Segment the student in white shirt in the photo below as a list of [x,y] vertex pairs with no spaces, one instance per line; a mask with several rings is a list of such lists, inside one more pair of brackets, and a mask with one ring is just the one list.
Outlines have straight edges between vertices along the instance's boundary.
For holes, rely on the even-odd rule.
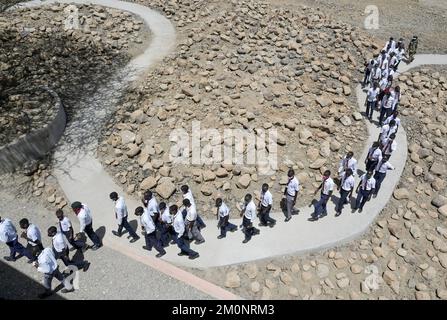
[[27,241],[27,245],[26,249],[30,252],[33,257],[28,263],[30,263],[36,260],[38,255],[43,249],[42,241],[41,237],[41,233],[39,229],[36,225],[29,223],[28,219],[24,218],[19,221],[20,228],[26,231],[21,234],[21,238],[28,240]]
[[160,202],[159,205],[159,211],[161,215],[161,222],[160,239],[162,243],[163,247],[167,247],[169,244],[170,239],[173,235],[175,233],[173,228],[172,225],[173,221],[173,217],[170,213],[168,208],[165,202]]
[[388,157],[389,159],[391,155],[397,148],[397,142],[395,141],[396,135],[395,133],[394,133],[389,136],[389,137],[382,141],[381,148],[382,154]]
[[258,229],[254,227],[254,222],[256,218],[257,214],[256,206],[253,201],[252,199],[252,195],[250,194],[246,194],[244,198],[244,202],[242,206],[241,216],[242,214],[243,216],[243,231],[245,235],[245,240],[244,238],[243,243],[246,243],[251,240],[252,236],[256,234],[260,234]]
[[237,226],[229,222],[229,213],[230,211],[227,205],[223,202],[221,198],[217,198],[215,204],[217,209],[216,216],[217,214],[218,223],[218,227],[220,230],[220,235],[216,237],[219,239],[225,238],[228,231],[233,232],[237,230]]
[[386,93],[381,104],[379,119],[379,125],[382,126],[383,120],[390,115],[393,110],[393,107],[395,99],[392,93],[389,91],[390,92]]
[[378,84],[382,77],[382,71],[379,64],[377,62],[373,70],[370,79],[371,77],[371,83],[374,84],[374,83],[378,85]]
[[56,216],[59,222],[58,223],[60,232],[62,232],[65,236],[69,243],[72,247],[73,250],[81,249],[85,248],[85,244],[83,241],[79,240],[75,240],[74,233],[74,232],[71,221],[65,216],[63,210],[59,208],[56,212]]
[[342,159],[340,162],[338,171],[339,175],[342,175],[340,174],[348,169],[351,169],[353,173],[353,176],[355,176],[357,172],[357,160],[353,157],[354,155],[355,154],[351,151],[349,151]]
[[69,254],[68,241],[65,236],[62,232],[58,232],[56,226],[51,226],[47,231],[48,237],[51,237],[52,245],[54,252],[56,260],[61,259],[66,266],[72,265],[77,267],[78,269],[82,269],[86,272],[90,264],[86,261],[82,261],[78,262],[77,261],[73,261],[69,258]]
[[191,233],[193,239],[196,239],[195,244],[200,244],[205,242],[205,240],[201,234],[199,228],[198,230],[197,221],[197,212],[195,206],[191,204],[190,200],[188,199],[183,199],[183,204],[186,209],[187,214],[186,217],[186,224],[185,222],[186,228],[188,233]]
[[115,204],[114,209],[115,217],[117,221],[118,225],[118,231],[112,230],[112,233],[116,236],[121,237],[122,235],[123,228],[127,230],[129,234],[132,238],[130,241],[131,243],[136,242],[140,238],[132,227],[128,222],[128,213],[127,206],[125,202],[124,197],[119,197],[117,192],[111,192],[109,197]]
[[396,110],[395,110],[392,115],[391,115],[382,123],[385,125],[389,125],[392,119],[393,121],[394,119],[396,127],[396,134],[401,123],[401,121],[399,117],[398,116],[399,112]]
[[[182,185],[181,188],[180,187],[182,193],[183,199],[188,199],[191,203],[192,205],[196,206],[196,204],[194,198],[190,189],[187,185]],[[205,228],[206,226],[206,225],[200,215],[200,214],[197,213],[197,228],[198,226],[199,230]]]
[[7,261],[14,262],[17,258],[16,253],[19,256],[26,256],[32,262],[33,257],[29,251],[24,248],[22,244],[18,240],[17,230],[10,219],[3,219],[0,215],[0,241],[6,243],[10,250],[10,255],[3,258]]
[[156,221],[156,217],[158,213],[158,204],[156,199],[151,191],[146,191],[144,194],[142,202],[143,202],[143,206],[148,212],[151,217]]
[[360,181],[358,185],[356,190],[357,194],[356,202],[354,210],[355,212],[358,208],[361,213],[366,202],[370,200],[375,188],[375,184],[376,184],[375,180],[373,177],[373,171],[368,171],[368,172],[364,174],[360,177]]
[[286,198],[286,217],[285,222],[287,222],[291,219],[293,214],[297,213],[297,210],[294,209],[296,202],[297,197],[300,187],[298,179],[295,177],[295,173],[293,169],[288,170],[288,182],[286,187],[284,191],[284,195]]
[[371,120],[373,115],[374,109],[376,108],[377,104],[377,100],[380,90],[377,83],[375,81],[373,85],[368,91],[365,103],[366,105],[366,113],[367,117]]
[[389,156],[384,156],[381,161],[377,164],[375,171],[374,178],[376,181],[376,186],[374,191],[373,196],[376,197],[380,189],[382,183],[386,176],[388,170],[394,170],[394,168],[388,160],[389,160]]
[[162,245],[161,241],[156,237],[156,229],[155,224],[147,209],[146,211],[142,206],[136,208],[134,212],[136,216],[140,217],[141,226],[145,235],[145,241],[146,245],[142,248],[151,252],[153,247],[158,251],[157,258],[159,258],[166,254],[166,252]]
[[316,195],[320,189],[321,191],[320,199],[315,205],[315,210],[311,217],[307,220],[311,221],[315,221],[324,216],[327,215],[327,203],[332,195],[334,186],[335,185],[333,179],[329,176],[331,176],[331,171],[327,170],[323,173],[322,182],[314,194]]
[[346,171],[342,173],[340,177],[341,179],[340,186],[338,186],[338,190],[340,190],[340,197],[336,207],[336,215],[334,216],[338,217],[342,212],[345,203],[348,202],[349,204],[349,200],[352,194],[355,184],[354,178],[353,177],[353,173],[351,169],[347,169]]
[[394,51],[396,47],[396,43],[393,37],[390,37],[390,38],[386,43],[383,49],[384,51],[388,53]]
[[365,160],[365,163],[366,171],[369,171],[374,170],[377,164],[382,158],[382,153],[380,149],[380,142],[376,141],[375,141],[370,149],[369,148],[368,154]]
[[57,262],[52,248],[45,248],[39,255],[36,262],[34,260],[33,264],[37,269],[37,271],[44,274],[43,285],[45,287],[45,291],[37,296],[41,299],[43,299],[53,294],[51,284],[54,277],[62,283],[65,288],[60,291],[63,293],[67,293],[75,291],[73,287],[70,283],[69,279],[65,278],[59,270]]
[[258,205],[259,213],[260,226],[267,226],[272,227],[276,224],[276,220],[272,218],[269,216],[273,203],[273,198],[271,193],[269,190],[269,186],[266,182],[261,186],[260,200]]
[[77,216],[79,220],[80,224],[80,232],[85,232],[90,239],[94,244],[91,248],[92,250],[96,250],[102,247],[102,243],[100,239],[93,229],[92,222],[92,216],[90,210],[87,205],[77,201],[73,202],[71,206],[74,212]]
[[397,126],[395,120],[391,120],[389,123],[389,124],[384,125],[381,127],[379,135],[378,140],[382,145],[387,138],[392,134],[397,132]]
[[170,213],[174,216],[173,221],[173,226],[175,233],[174,240],[181,251],[178,254],[179,256],[188,255],[190,259],[195,259],[200,256],[198,253],[191,249],[189,247],[184,236],[185,234],[185,224],[182,213],[179,209],[177,205],[173,205],[169,207]]

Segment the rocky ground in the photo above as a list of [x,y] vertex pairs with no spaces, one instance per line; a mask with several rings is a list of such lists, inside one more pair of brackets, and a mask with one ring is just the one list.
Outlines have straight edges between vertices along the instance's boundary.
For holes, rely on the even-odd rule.
[[[302,8],[298,10],[274,9],[268,3],[255,1],[236,1],[230,4],[185,1],[172,5],[163,3],[161,7],[167,15],[171,16],[179,31],[177,51],[144,80],[141,86],[129,92],[107,130],[100,152],[107,167],[118,182],[123,184],[128,193],[140,195],[144,190],[153,189],[162,199],[168,199],[182,183],[190,185],[197,200],[201,214],[211,216],[214,212],[211,206],[215,197],[223,196],[232,207],[247,192],[259,191],[262,183],[269,182],[277,205],[287,182],[286,174],[287,168],[294,168],[303,187],[302,202],[310,200],[320,178],[320,173],[327,168],[335,170],[341,157],[349,150],[360,151],[367,133],[360,115],[356,110],[356,100],[352,92],[359,78],[365,56],[379,47],[370,38],[358,29],[331,19],[321,12],[311,8]],[[170,160],[172,141],[170,135],[173,130],[183,129],[191,135],[193,121],[199,121],[202,129],[217,129],[222,136],[225,129],[241,130],[249,134],[273,128],[278,131],[277,140],[279,170],[271,175],[262,175],[262,164],[224,164],[220,161],[209,164],[178,164]],[[233,142],[218,138],[215,145],[235,146]],[[243,151],[245,156],[250,143],[245,143]],[[192,14],[190,2],[195,4],[196,9]],[[158,8],[158,2],[150,3]]]
[[447,105],[447,68],[423,68],[401,76],[398,82],[403,91],[403,97],[401,105],[401,117],[409,138],[409,154],[404,173],[392,200],[388,204],[368,233],[349,245],[301,257],[286,257],[241,265],[210,269],[205,271],[193,271],[204,278],[231,289],[236,293],[248,298],[279,299],[447,299],[447,283],[446,279],[447,259],[447,191],[444,177],[447,173],[446,161]]
[[55,108],[54,99],[45,91],[38,90],[31,93],[21,93],[8,96],[7,100],[2,103],[2,111],[0,114],[0,146],[11,142],[18,137],[39,129],[50,123],[57,113],[57,108]]
[[[26,8],[0,13],[0,101],[1,141],[6,142],[21,134],[38,127],[48,120],[51,110],[35,96],[17,95],[23,89],[29,89],[44,85],[56,91],[62,100],[69,121],[78,112],[77,103],[80,98],[93,94],[100,85],[108,81],[114,72],[126,64],[130,58],[143,50],[150,38],[150,32],[141,20],[127,12],[96,6],[77,5],[80,27],[74,30],[65,29],[68,5],[58,4],[45,7],[33,8]],[[46,205],[62,207],[67,203],[55,180],[51,174],[51,154],[45,159],[28,163],[16,174],[3,175],[1,180],[6,189],[20,197],[31,198],[35,201],[43,201]]]

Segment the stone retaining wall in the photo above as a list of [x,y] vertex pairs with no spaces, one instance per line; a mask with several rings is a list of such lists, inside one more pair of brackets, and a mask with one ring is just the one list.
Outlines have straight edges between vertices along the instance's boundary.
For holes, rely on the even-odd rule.
[[27,135],[23,135],[12,142],[6,145],[0,147],[0,174],[11,172],[21,165],[30,160],[36,160],[41,158],[49,152],[56,144],[58,142],[64,131],[66,123],[66,115],[60,99],[56,92],[46,87],[42,87],[38,89],[49,92],[48,93],[53,97],[57,111],[56,116],[44,127],[33,131]]

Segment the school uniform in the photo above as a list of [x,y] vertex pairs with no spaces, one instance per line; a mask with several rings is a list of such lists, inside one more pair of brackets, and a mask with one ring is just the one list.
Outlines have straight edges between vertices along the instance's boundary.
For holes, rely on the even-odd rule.
[[30,224],[26,230],[27,244],[26,250],[30,252],[33,257],[32,261],[35,261],[40,252],[44,249],[41,240],[41,233],[39,229],[36,225],[32,224]]
[[381,160],[377,165],[375,171],[374,178],[376,181],[375,189],[373,193],[375,195],[377,195],[380,189],[382,183],[386,176],[387,171],[390,170],[394,170],[394,168],[389,161],[385,161],[387,162]]
[[173,221],[173,225],[175,233],[174,236],[174,240],[181,251],[178,255],[187,255],[191,258],[198,257],[199,254],[193,250],[189,248],[184,236],[185,232],[185,224],[181,210],[179,210],[174,217]]
[[169,211],[169,208],[165,208],[165,209],[161,214],[161,230],[160,239],[164,247],[168,246],[170,238],[175,232],[172,226],[173,218]]
[[132,228],[128,222],[128,213],[127,206],[123,197],[119,197],[115,202],[115,206],[114,208],[117,221],[118,225],[117,236],[121,236],[123,228],[126,229],[131,237],[136,240],[140,238],[139,237],[136,233],[134,229]]
[[260,199],[259,216],[260,222],[262,225],[266,225],[270,223],[273,226],[276,222],[277,221],[269,216],[273,203],[273,198],[271,193],[268,189],[265,193],[261,190]]
[[83,268],[85,266],[86,262],[82,261],[83,262],[76,262],[72,261],[69,257],[69,252],[68,241],[65,236],[62,232],[57,232],[52,238],[52,246],[55,256],[56,260],[60,258],[63,262],[65,266],[73,265],[77,267],[79,269]]
[[394,120],[395,122],[396,127],[397,127],[395,132],[397,132],[398,129],[401,123],[401,122],[400,118],[393,116],[395,115],[391,115],[382,123],[385,125],[390,125],[388,124],[392,121],[390,120]]
[[0,241],[6,243],[10,250],[10,254],[9,257],[5,257],[5,259],[8,258],[13,261],[17,258],[16,255],[21,256],[25,256],[32,261],[33,257],[29,251],[25,249],[25,247],[18,241],[18,237],[16,229],[13,224],[11,220],[6,218],[0,221]]
[[233,231],[237,230],[237,226],[229,222],[229,213],[230,211],[227,205],[223,202],[222,203],[218,209],[218,217],[219,219],[218,226],[220,229],[220,234],[221,238],[226,237],[226,233],[229,231]]
[[389,95],[386,100],[386,101],[383,102],[381,106],[379,118],[379,125],[382,125],[384,119],[390,116],[393,111],[393,107],[395,99],[393,96],[394,95]]
[[367,93],[366,104],[366,114],[369,119],[372,119],[373,114],[374,110],[375,109],[377,104],[377,100],[379,93],[380,89],[378,88],[370,88]]
[[63,233],[71,246],[76,249],[80,249],[84,247],[85,245],[84,241],[76,240],[74,239],[73,230],[71,222],[65,215],[62,220],[59,220],[59,231]]
[[357,160],[353,157],[352,157],[348,159],[345,155],[340,162],[338,172],[340,174],[348,169],[351,169],[353,173],[353,176],[355,176],[357,172]]
[[252,200],[247,204],[244,203],[243,207],[244,211],[243,222],[242,224],[244,228],[243,231],[245,235],[245,240],[243,241],[247,242],[251,239],[253,235],[258,233],[259,231],[258,229],[254,227],[254,222],[256,218],[256,206]]
[[379,139],[382,145],[383,145],[384,141],[390,137],[393,133],[396,133],[397,129],[397,125],[391,126],[388,124],[385,125],[383,125],[380,130],[380,135]]
[[386,138],[383,142],[381,146],[382,154],[390,157],[393,151],[394,152],[397,148],[397,142],[394,140],[396,139]]
[[297,178],[293,177],[292,179],[289,179],[286,189],[286,202],[287,214],[287,218],[291,218],[292,214],[294,214],[294,202],[295,196],[299,190],[300,188],[299,182]]
[[376,147],[376,148],[371,147],[368,152],[367,158],[366,161],[366,171],[369,171],[374,170],[377,165],[377,164],[382,158],[382,153],[380,147]]
[[[188,190],[188,192],[184,194],[183,195],[183,199],[187,199],[189,200],[191,204],[195,206],[195,201],[193,196],[191,190]],[[197,214],[197,222],[199,230],[206,227],[206,225],[200,215],[201,214]]]
[[38,266],[37,271],[44,274],[43,286],[45,287],[45,293],[51,293],[51,287],[52,279],[55,278],[63,284],[65,289],[69,290],[73,289],[71,284],[69,280],[65,278],[59,270],[56,258],[54,252],[52,248],[45,248],[39,255],[37,260],[38,262]]
[[164,255],[166,252],[163,247],[160,240],[157,240],[156,233],[156,229],[155,224],[148,210],[145,210],[141,216],[140,219],[141,226],[144,228],[145,241],[147,250],[151,251],[153,246],[160,254]]
[[336,212],[340,215],[342,211],[345,203],[347,200],[349,203],[348,196],[355,185],[355,181],[353,176],[346,177],[346,173],[344,171],[341,175],[340,193],[340,197],[336,207]]
[[368,178],[366,173],[360,177],[360,179],[361,183],[358,191],[356,200],[355,209],[360,209],[362,210],[365,204],[368,200],[370,196],[374,191],[376,183],[376,182],[373,176],[369,178]]
[[85,232],[90,239],[96,247],[101,247],[102,245],[100,238],[98,236],[93,229],[92,222],[92,217],[90,209],[84,204],[82,204],[82,207],[77,216],[79,220],[80,224],[80,232]]
[[333,191],[334,186],[335,184],[332,178],[329,177],[329,178],[323,181],[322,184],[321,190],[320,199],[315,205],[315,210],[313,216],[317,219],[323,216],[327,215],[327,203],[330,199],[330,195]]
[[191,204],[186,210],[187,213],[186,218],[186,226],[188,230],[190,230],[193,239],[200,243],[205,241],[198,228],[197,219],[197,213],[196,208],[195,206]]

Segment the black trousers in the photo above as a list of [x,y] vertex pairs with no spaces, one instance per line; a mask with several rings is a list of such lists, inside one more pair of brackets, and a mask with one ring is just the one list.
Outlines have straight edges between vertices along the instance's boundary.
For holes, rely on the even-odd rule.
[[86,225],[84,230],[87,235],[94,244],[95,245],[99,246],[101,245],[101,241],[97,234],[94,231],[92,225],[92,223],[91,223],[87,225]]
[[370,160],[368,159],[366,163],[366,171],[369,171],[374,170],[378,163],[378,160]]
[[269,216],[271,209],[272,208],[265,207],[261,205],[259,215],[260,222],[265,225],[269,223],[272,223],[273,225],[277,221]]
[[253,235],[259,232],[259,230],[253,226],[253,225],[249,219],[247,219],[244,215],[243,219],[243,223],[242,224],[244,228],[243,227],[243,231],[245,235],[245,238],[248,242],[252,237]]
[[129,217],[125,216],[127,217],[123,217],[121,223],[118,227],[118,231],[116,232],[121,235],[123,228],[127,230],[132,238],[139,238],[135,231],[128,222],[127,219]]
[[162,245],[160,240],[157,240],[156,233],[156,231],[153,231],[153,232],[149,234],[145,233],[145,239],[146,245],[150,251],[151,250],[153,246],[159,253],[166,253]]

